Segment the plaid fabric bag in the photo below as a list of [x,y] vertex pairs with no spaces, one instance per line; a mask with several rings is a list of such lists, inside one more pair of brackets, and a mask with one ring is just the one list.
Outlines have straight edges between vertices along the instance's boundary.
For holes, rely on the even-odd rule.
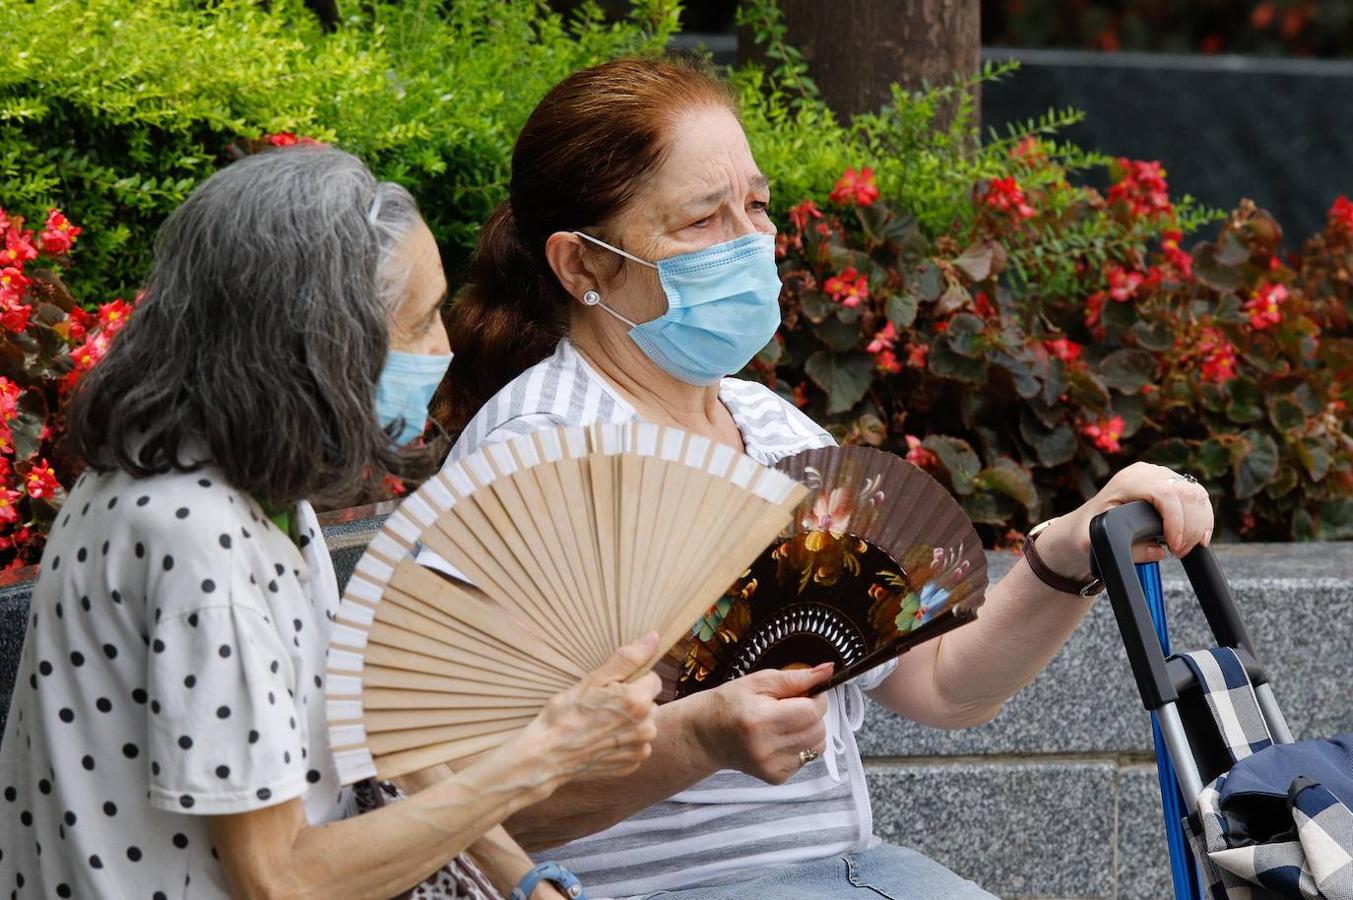
[[1327,900],[1353,900],[1353,734],[1325,740],[1275,745],[1263,720],[1252,688],[1239,657],[1227,647],[1181,655],[1196,676],[1232,766],[1201,791],[1195,816],[1186,821],[1212,900],[1268,900],[1272,898],[1323,898]]

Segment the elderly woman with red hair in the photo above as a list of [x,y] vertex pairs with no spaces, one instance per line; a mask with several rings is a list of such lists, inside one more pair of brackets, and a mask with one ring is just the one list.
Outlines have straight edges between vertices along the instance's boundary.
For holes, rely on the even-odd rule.
[[[550,91],[531,114],[513,150],[510,195],[483,228],[469,284],[455,309],[451,420],[464,429],[451,457],[540,427],[640,420],[679,427],[744,451],[764,464],[832,441],[823,429],[762,385],[732,378],[774,336],[780,320],[769,181],[758,168],[728,93],[718,81],[682,62],[629,58],[573,74]],[[1042,528],[1033,552],[990,592],[980,619],[908,653],[898,665],[810,700],[806,695],[830,670],[761,671],[659,707],[655,753],[631,776],[580,779],[563,788],[552,802],[515,812],[506,827],[531,850],[565,844],[549,852],[583,875],[593,897],[660,896],[674,900],[828,900],[839,897],[939,898],[988,897],[986,892],[916,852],[884,844],[875,836],[864,772],[853,734],[862,720],[864,695],[893,713],[936,728],[962,728],[986,722],[1048,663],[1092,605],[1078,588],[1089,582],[1088,523],[1098,513],[1128,500],[1149,499],[1164,515],[1169,548],[1178,555],[1211,538],[1212,512],[1204,489],[1166,469],[1138,463],[1116,474],[1095,497]],[[1141,547],[1141,559],[1159,558],[1159,547]]]

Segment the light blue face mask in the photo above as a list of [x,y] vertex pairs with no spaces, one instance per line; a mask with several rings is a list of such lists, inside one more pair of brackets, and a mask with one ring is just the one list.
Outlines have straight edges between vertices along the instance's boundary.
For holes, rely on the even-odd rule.
[[380,422],[387,427],[402,421],[401,429],[394,439],[396,445],[403,446],[413,441],[423,433],[429,414],[429,405],[452,360],[451,354],[439,355],[416,354],[392,350],[388,354],[379,378],[376,393],[376,410]]
[[656,268],[669,305],[666,314],[639,325],[606,306],[595,292],[588,292],[583,301],[589,305],[597,305],[630,327],[629,335],[650,360],[674,377],[691,385],[708,386],[740,370],[772,339],[781,322],[778,298],[782,287],[775,260],[774,236],[756,233],[690,253],[649,262],[580,232],[574,234],[642,265]]

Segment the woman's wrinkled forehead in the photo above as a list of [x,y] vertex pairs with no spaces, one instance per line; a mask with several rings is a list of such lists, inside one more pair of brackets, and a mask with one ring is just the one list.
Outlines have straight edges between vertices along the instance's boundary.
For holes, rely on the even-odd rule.
[[670,129],[667,148],[661,163],[638,192],[635,199],[638,204],[678,216],[686,212],[697,212],[728,200],[741,201],[748,193],[767,193],[770,185],[757,166],[743,129],[731,112],[723,107],[703,106],[677,116]]

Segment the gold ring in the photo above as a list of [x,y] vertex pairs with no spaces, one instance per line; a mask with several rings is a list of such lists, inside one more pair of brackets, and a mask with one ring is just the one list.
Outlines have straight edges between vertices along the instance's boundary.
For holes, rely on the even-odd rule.
[[801,767],[817,759],[820,755],[819,751],[812,749],[804,749],[799,752],[799,759]]

